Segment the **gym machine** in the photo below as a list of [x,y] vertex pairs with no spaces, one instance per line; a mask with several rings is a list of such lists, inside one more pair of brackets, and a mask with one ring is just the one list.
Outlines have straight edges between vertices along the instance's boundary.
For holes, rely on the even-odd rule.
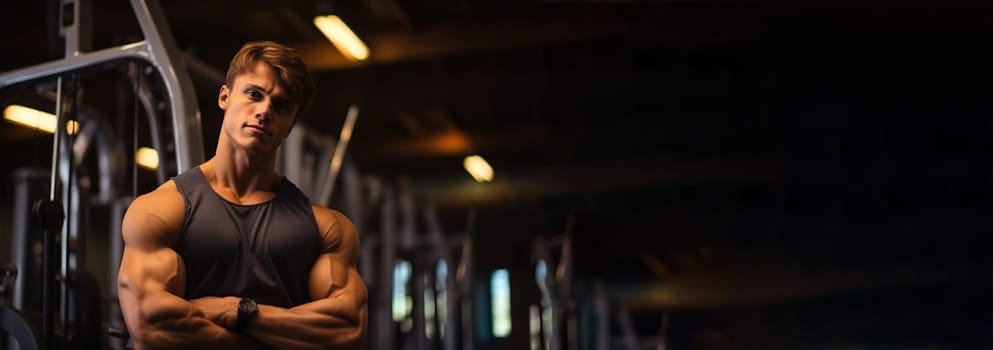
[[[8,342],[8,348],[34,349],[93,348],[92,339],[106,333],[92,328],[101,324],[101,310],[81,297],[100,295],[100,288],[84,269],[87,209],[93,205],[111,206],[111,226],[119,220],[128,199],[119,199],[113,185],[122,172],[115,160],[126,159],[104,131],[110,130],[99,122],[102,118],[88,118],[81,100],[80,79],[90,74],[124,68],[128,80],[133,82],[136,99],[144,106],[153,145],[159,152],[160,164],[157,176],[161,180],[204,161],[199,112],[184,61],[175,45],[158,0],[130,0],[144,38],[140,41],[90,52],[88,25],[90,18],[90,2],[83,0],[58,1],[59,15],[58,28],[65,45],[64,58],[0,74],[0,91],[16,87],[32,86],[55,102],[57,118],[47,197],[38,194],[44,171],[26,170],[17,174],[18,182],[13,246],[15,267],[5,271],[4,297],[12,297],[11,302],[0,305],[1,326],[14,340]],[[99,191],[95,196],[90,196],[88,185],[80,176],[80,166],[91,143],[96,143],[98,164],[97,180]],[[40,309],[40,326],[34,327],[16,308],[31,308],[34,302]],[[66,131],[66,121],[79,121],[83,128],[78,135]],[[41,241],[40,264],[32,253]],[[118,240],[119,232],[114,232],[108,241]],[[107,289],[116,294],[116,288],[111,281]],[[30,225],[32,216],[38,219],[38,225]],[[137,139],[137,105],[136,101],[135,134]],[[109,262],[110,268],[115,270],[117,263]],[[29,294],[28,290],[38,290],[42,293]],[[153,106],[152,101],[168,101]],[[108,303],[116,305],[116,297]],[[120,255],[109,254],[116,260]],[[31,299],[40,294],[40,300]]]
[[[446,235],[440,225],[436,210],[428,203],[416,200],[405,181],[401,179],[393,186],[383,186],[379,205],[379,230],[367,228],[363,237],[373,236],[374,240],[363,240],[361,265],[378,264],[366,278],[371,290],[377,291],[370,298],[369,308],[372,349],[414,349],[418,350],[441,349],[470,349],[474,347],[471,288],[473,280],[473,253],[472,238],[474,215],[470,210],[465,232]],[[398,311],[394,309],[398,303],[401,307]]]
[[540,293],[538,305],[532,305],[530,314],[536,326],[531,336],[533,349],[553,350],[578,349],[578,344],[575,306],[571,292],[573,271],[572,242],[570,236],[575,220],[571,218],[564,234],[547,238],[543,237],[535,238],[532,244],[532,265],[536,284]]
[[[439,222],[436,210],[427,202],[416,199],[404,178],[388,181],[379,176],[363,174],[343,156],[355,124],[359,108],[352,106],[348,111],[339,138],[323,135],[303,125],[297,125],[280,149],[277,167],[306,194],[317,203],[339,209],[351,219],[362,236],[358,267],[369,291],[366,349],[472,349],[473,343],[469,284],[471,280],[471,212],[465,233],[447,238]],[[394,319],[395,289],[403,291],[406,309],[403,320]],[[398,282],[396,272],[401,265],[406,268],[406,278]]]

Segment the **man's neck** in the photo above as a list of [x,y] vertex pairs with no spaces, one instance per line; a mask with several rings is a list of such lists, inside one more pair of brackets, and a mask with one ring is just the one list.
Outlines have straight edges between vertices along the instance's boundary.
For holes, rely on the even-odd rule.
[[208,181],[215,189],[228,191],[238,199],[252,196],[253,193],[261,191],[274,193],[280,177],[275,173],[275,154],[252,155],[245,152],[226,150],[219,147],[214,157],[206,162],[202,168]]

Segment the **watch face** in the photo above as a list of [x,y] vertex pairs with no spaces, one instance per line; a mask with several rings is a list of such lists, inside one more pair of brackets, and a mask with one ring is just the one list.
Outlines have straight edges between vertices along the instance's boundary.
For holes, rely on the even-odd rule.
[[255,301],[251,299],[245,298],[244,298],[239,301],[239,303],[238,307],[240,311],[247,312],[253,312],[257,309],[257,305]]

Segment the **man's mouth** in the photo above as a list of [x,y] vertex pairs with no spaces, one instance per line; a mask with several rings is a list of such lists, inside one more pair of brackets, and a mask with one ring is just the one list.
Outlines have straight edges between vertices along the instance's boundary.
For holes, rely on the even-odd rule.
[[268,131],[262,127],[257,125],[252,125],[246,124],[244,127],[256,130],[268,136],[271,136],[269,132],[270,131]]

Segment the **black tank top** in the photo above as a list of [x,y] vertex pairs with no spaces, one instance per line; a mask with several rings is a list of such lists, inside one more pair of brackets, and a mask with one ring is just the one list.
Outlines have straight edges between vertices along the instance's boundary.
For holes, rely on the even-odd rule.
[[315,218],[308,198],[294,185],[283,177],[274,199],[257,205],[238,205],[225,200],[211,188],[199,167],[195,167],[173,178],[185,202],[186,212],[183,230],[175,250],[183,260],[186,268],[187,281],[184,298],[192,299],[208,296],[235,296],[255,299],[258,303],[288,308],[310,301],[308,283],[310,269],[320,253],[321,242]]

